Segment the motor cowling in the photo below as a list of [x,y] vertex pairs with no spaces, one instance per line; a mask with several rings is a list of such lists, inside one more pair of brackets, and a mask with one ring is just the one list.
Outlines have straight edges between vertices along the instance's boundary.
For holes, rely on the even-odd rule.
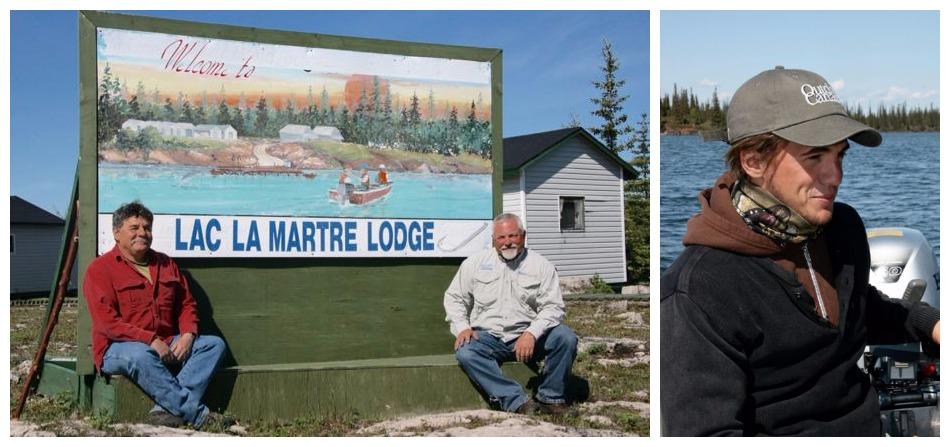
[[[861,365],[871,378],[880,400],[882,433],[889,436],[939,436],[939,365],[938,352],[932,357],[923,350],[920,342],[896,345],[876,345],[868,347]],[[932,248],[921,232],[908,228],[874,228],[867,231],[871,260],[870,283],[887,296],[912,301],[921,301],[939,309],[939,275],[938,264]]]

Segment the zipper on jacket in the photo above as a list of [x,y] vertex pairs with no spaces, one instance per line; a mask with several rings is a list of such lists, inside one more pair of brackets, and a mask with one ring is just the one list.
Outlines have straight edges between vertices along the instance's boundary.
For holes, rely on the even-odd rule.
[[828,320],[828,315],[826,309],[820,290],[819,286],[813,266],[808,246],[810,240],[806,240],[802,246],[804,256],[815,291],[821,315],[823,319]]

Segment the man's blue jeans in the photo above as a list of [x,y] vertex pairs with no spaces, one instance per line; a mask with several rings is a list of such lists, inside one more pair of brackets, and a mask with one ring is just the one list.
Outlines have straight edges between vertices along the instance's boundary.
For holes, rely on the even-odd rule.
[[[472,338],[470,342],[460,347],[454,354],[465,372],[485,392],[492,403],[496,403],[504,411],[513,412],[530,399],[518,382],[503,375],[500,366],[503,362],[515,360],[514,348],[516,339],[506,343],[486,331],[476,330],[479,339]],[[537,389],[536,399],[544,403],[553,404],[566,402],[565,393],[566,382],[577,353],[577,337],[573,331],[563,323],[551,329],[536,341],[532,361],[544,359],[544,367],[540,374],[540,383]]]
[[[209,410],[202,402],[202,398],[213,374],[221,362],[225,351],[225,344],[221,338],[211,335],[198,335],[192,345],[191,353],[176,375],[163,364],[157,352],[148,345],[141,342],[113,342],[105,353],[101,370],[104,374],[117,375],[124,375],[137,384],[156,404],[152,411],[163,409],[169,413],[178,416],[197,427],[201,427]],[[177,335],[171,343],[177,342]]]

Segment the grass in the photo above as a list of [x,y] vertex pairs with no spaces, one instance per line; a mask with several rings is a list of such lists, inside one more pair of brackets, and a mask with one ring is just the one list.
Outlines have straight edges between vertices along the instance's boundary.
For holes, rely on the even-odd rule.
[[641,306],[633,304],[629,304],[625,312],[639,312],[643,317],[643,321],[647,322],[647,326],[639,327],[631,327],[625,326],[614,316],[624,311],[612,311],[608,310],[604,301],[571,301],[567,303],[568,308],[566,323],[581,337],[629,338],[644,341],[649,341],[649,329],[648,325],[650,314],[648,306]]
[[574,364],[573,373],[578,376],[584,378],[589,382],[590,392],[590,401],[625,401],[632,400],[632,396],[639,391],[649,392],[649,364],[638,364],[628,367],[616,365],[602,365],[596,362],[596,357],[588,356],[583,359],[579,358]]
[[356,415],[351,415],[332,418],[300,417],[289,423],[280,423],[264,421],[250,421],[245,424],[248,436],[341,436],[354,435],[355,431],[379,421],[363,419]]
[[[639,364],[628,367],[613,364],[603,365],[596,360],[610,357],[605,344],[598,343],[578,356],[573,367],[574,374],[588,381],[590,390],[589,402],[610,402],[643,400],[635,396],[649,395],[649,364]],[[63,422],[78,418],[71,396],[64,395],[51,397],[32,395],[20,419],[38,424],[40,428],[63,435],[102,434],[114,436],[135,435],[114,423],[106,414],[88,414],[84,425],[77,429],[75,424],[70,425]],[[626,327],[614,315],[626,312],[640,312],[645,322],[649,321],[649,307],[630,304],[625,308],[609,308],[609,301],[568,301],[566,323],[574,329],[580,337],[629,338],[648,341],[648,327]],[[381,421],[362,417],[358,413],[324,418],[316,417],[301,417],[286,423],[257,420],[241,420],[247,436],[356,436],[359,430]],[[638,411],[618,405],[603,405],[560,416],[544,415],[534,416],[539,420],[578,429],[606,429],[647,436],[649,432],[649,419],[641,416]],[[45,313],[45,306],[10,306],[10,369],[33,357]],[[51,341],[48,356],[75,357],[77,306],[63,308]],[[463,424],[466,428],[477,428],[494,422],[475,418]],[[11,415],[22,385],[11,383]],[[610,420],[609,424],[591,421],[588,416],[603,416]],[[412,432],[424,434],[424,430],[416,428]]]
[[[10,306],[10,368],[15,367],[25,360],[32,360],[35,353],[45,317],[45,306]],[[61,357],[66,356],[74,356],[76,347],[76,329],[78,310],[77,306],[64,306],[61,310],[59,322],[55,326],[47,352],[47,356]]]

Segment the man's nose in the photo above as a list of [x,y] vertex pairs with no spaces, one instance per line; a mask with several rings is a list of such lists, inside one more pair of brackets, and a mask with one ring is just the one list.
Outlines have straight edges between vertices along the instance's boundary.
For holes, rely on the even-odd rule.
[[828,161],[823,168],[821,174],[821,183],[827,186],[830,186],[836,189],[842,181],[843,172],[842,171],[842,159],[836,158],[831,161]]

